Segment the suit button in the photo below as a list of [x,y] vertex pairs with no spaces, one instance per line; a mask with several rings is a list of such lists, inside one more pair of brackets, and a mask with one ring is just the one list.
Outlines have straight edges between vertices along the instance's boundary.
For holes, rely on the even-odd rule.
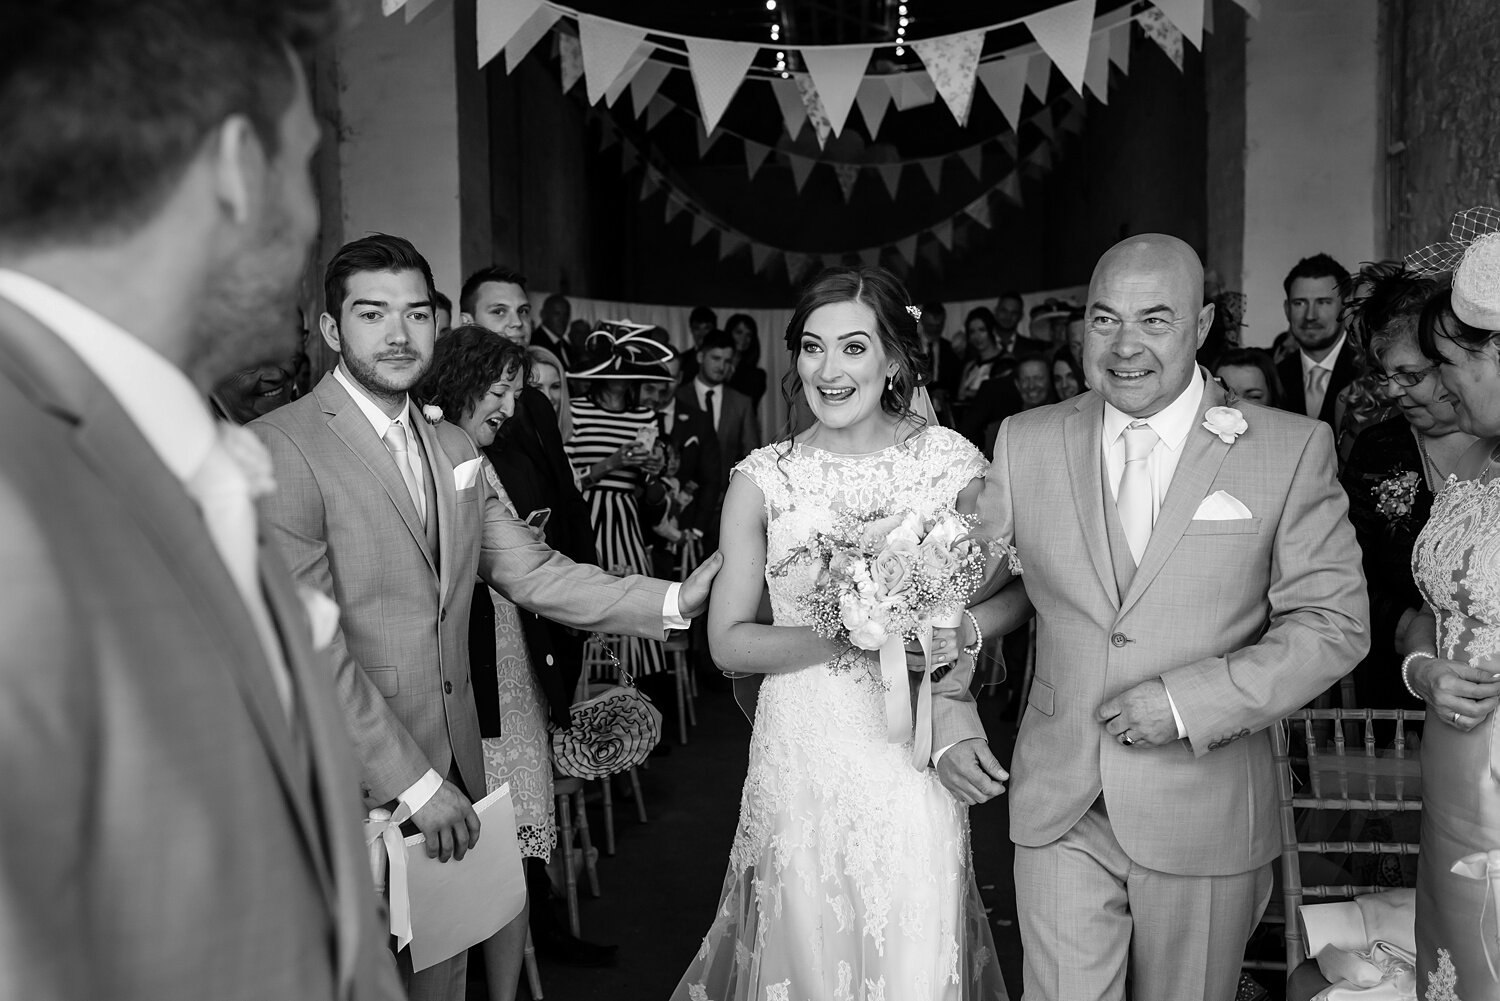
[[451,681],[445,681],[443,685],[444,694],[451,695],[453,691],[453,686]]
[[1116,632],[1111,636],[1110,641],[1115,648],[1122,648],[1127,644],[1128,640],[1124,633]]

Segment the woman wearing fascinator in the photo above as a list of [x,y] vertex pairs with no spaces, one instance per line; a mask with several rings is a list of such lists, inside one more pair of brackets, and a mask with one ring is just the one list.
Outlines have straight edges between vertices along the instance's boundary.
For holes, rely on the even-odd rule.
[[[708,629],[713,659],[724,671],[761,678],[739,819],[721,897],[706,935],[673,996],[674,1001],[764,1001],[770,999],[926,998],[935,1001],[1007,997],[971,866],[966,805],[940,783],[931,767],[931,726],[921,721],[926,680],[946,670],[965,681],[983,634],[1007,632],[1031,613],[1019,583],[966,613],[967,588],[939,625],[935,613],[916,632],[931,628],[930,655],[903,643],[906,630],[876,622],[886,601],[913,607],[920,580],[953,580],[953,554],[966,545],[961,512],[971,511],[987,464],[970,442],[916,413],[926,394],[917,390],[922,355],[915,310],[897,279],[879,267],[826,270],[805,289],[785,333],[795,382],[813,416],[812,426],[754,451],[734,469],[724,503],[719,547],[727,565],[712,595]],[[840,590],[834,579],[867,582]],[[918,567],[942,564],[925,578]],[[768,596],[770,623],[759,612]]]
[[1417,327],[1420,345],[1450,395],[1460,430],[1478,436],[1434,500],[1430,517],[1416,542],[1412,571],[1426,604],[1407,630],[1403,681],[1427,706],[1422,748],[1423,803],[1416,920],[1418,992],[1427,1001],[1500,999],[1500,744],[1495,708],[1500,700],[1500,211],[1478,207],[1455,215],[1450,242],[1429,247],[1407,259],[1408,266],[1428,274],[1453,273],[1451,290],[1438,293],[1424,308]]

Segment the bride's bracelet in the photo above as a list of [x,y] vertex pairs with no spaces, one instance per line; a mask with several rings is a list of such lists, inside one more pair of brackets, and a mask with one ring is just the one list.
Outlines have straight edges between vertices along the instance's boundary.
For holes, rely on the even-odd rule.
[[1415,690],[1411,683],[1409,675],[1410,667],[1416,658],[1436,659],[1436,652],[1416,651],[1407,655],[1404,659],[1401,666],[1401,676],[1403,683],[1410,694],[1420,701],[1426,702]]
[[963,648],[963,652],[976,662],[981,651],[983,640],[983,634],[973,613],[968,609],[964,609],[964,614],[967,618],[974,631],[975,639],[973,643]]

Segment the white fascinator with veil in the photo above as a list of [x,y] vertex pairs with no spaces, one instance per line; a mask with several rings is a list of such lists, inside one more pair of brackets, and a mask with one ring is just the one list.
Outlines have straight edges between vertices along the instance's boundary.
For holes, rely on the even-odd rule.
[[1405,261],[1408,268],[1420,274],[1431,276],[1452,273],[1452,309],[1459,319],[1473,327],[1490,331],[1500,330],[1500,210],[1485,205],[1458,211],[1452,219],[1448,240],[1432,244],[1408,256]]

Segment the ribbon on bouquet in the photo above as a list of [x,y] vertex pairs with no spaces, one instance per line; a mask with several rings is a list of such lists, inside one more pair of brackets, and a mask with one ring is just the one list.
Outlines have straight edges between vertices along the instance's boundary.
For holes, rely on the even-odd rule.
[[[1486,852],[1475,853],[1461,859],[1453,865],[1451,871],[1456,874],[1471,879],[1488,881],[1479,917],[1478,929],[1486,961],[1493,980],[1500,981],[1495,959],[1492,955],[1492,950],[1500,941],[1500,850],[1493,849]],[[1493,934],[1486,929],[1486,917],[1492,903],[1496,906],[1496,930]]]
[[406,947],[413,938],[407,875],[407,862],[404,838],[399,826],[411,817],[411,812],[407,805],[401,804],[393,814],[383,809],[373,809],[365,823],[365,843],[371,857],[375,878],[378,883],[380,870],[378,855],[383,851],[390,864],[387,880],[390,933],[397,938],[397,952]]
[[930,760],[932,751],[932,673],[935,667],[932,657],[932,632],[934,627],[953,628],[962,621],[962,609],[938,621],[924,620],[919,627],[917,639],[923,652],[924,664],[917,692],[915,719],[912,712],[905,648],[900,636],[889,637],[879,650],[882,680],[885,684],[886,717],[889,743],[903,743],[909,738],[913,740],[912,768],[925,772]]

